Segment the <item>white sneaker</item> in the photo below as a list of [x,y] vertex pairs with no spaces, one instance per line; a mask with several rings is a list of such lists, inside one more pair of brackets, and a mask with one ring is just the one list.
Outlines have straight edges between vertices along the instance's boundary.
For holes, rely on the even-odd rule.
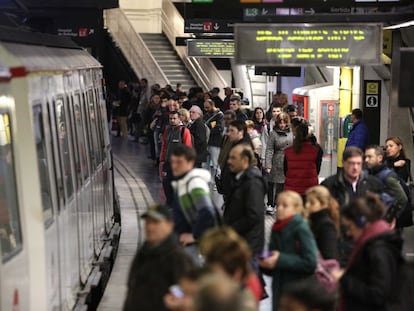
[[266,214],[270,215],[274,215],[275,211],[274,212],[274,207],[270,205],[268,205],[266,209]]

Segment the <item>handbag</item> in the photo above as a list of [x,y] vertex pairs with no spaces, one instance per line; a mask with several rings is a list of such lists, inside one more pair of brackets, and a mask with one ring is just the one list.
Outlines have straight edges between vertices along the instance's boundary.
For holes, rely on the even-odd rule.
[[315,272],[315,276],[319,284],[323,286],[327,292],[332,292],[337,291],[338,283],[332,275],[332,272],[340,269],[338,261],[334,259],[323,259],[323,258],[318,251],[317,266]]

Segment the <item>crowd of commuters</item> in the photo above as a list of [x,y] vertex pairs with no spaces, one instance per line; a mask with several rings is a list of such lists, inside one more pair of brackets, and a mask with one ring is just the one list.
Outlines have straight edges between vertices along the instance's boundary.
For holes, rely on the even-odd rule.
[[[142,216],[145,220],[146,242],[138,251],[131,267],[125,310],[173,310],[199,311],[206,310],[258,310],[259,302],[267,297],[263,275],[272,276],[272,310],[409,310],[413,305],[414,294],[395,300],[402,281],[414,275],[402,255],[402,229],[412,225],[412,203],[406,183],[411,180],[410,162],[399,137],[388,137],[384,147],[368,144],[368,129],[363,121],[362,110],[352,110],[353,127],[342,157],[342,169],[319,184],[318,176],[321,168],[323,152],[307,120],[297,115],[296,106],[289,104],[287,94],[276,93],[267,112],[259,107],[251,113],[243,109],[243,95],[233,93],[231,88],[224,88],[225,99],[221,100],[219,87],[205,94],[198,86],[184,93],[180,85],[173,91],[171,87],[149,86],[145,78],[132,89],[131,97],[126,83],[120,82],[117,102],[120,134],[125,138],[129,133],[138,141],[149,144],[151,158],[159,170],[166,201],[151,208]],[[265,214],[275,218],[270,237],[265,238]],[[329,288],[317,277],[322,269],[335,286]],[[217,207],[211,195],[216,191],[223,195],[224,205]],[[324,270],[326,260],[336,261],[338,268],[333,271]],[[402,267],[410,272],[401,274]]]

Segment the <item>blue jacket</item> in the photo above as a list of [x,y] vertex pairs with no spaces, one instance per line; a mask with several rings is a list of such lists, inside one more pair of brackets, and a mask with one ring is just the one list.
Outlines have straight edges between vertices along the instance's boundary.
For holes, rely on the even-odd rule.
[[368,136],[369,138],[368,127],[361,119],[353,124],[353,126],[349,134],[348,141],[347,139],[346,147],[353,146],[359,147],[360,149],[364,151],[368,143]]

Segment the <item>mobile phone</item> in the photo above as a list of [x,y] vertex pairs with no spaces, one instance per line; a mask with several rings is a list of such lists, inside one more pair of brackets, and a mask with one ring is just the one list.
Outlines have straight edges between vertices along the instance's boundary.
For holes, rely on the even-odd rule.
[[182,290],[179,285],[173,285],[171,286],[170,286],[169,290],[171,293],[173,295],[178,298],[183,298],[184,296],[184,294]]

